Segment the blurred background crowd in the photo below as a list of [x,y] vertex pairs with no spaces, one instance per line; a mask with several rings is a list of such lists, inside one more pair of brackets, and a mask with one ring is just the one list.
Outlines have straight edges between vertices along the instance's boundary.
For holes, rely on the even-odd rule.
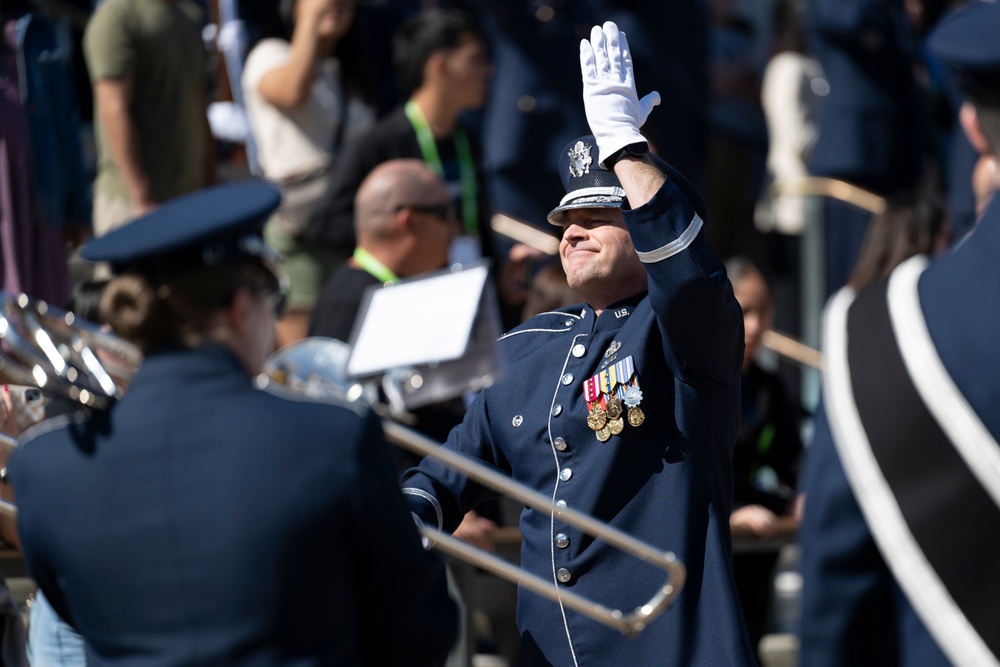
[[[596,24],[612,19],[627,33],[639,74],[639,94],[658,89],[664,101],[643,130],[653,149],[694,182],[709,203],[709,239],[728,270],[746,319],[742,433],[737,446],[734,534],[766,540],[794,521],[798,465],[819,391],[817,370],[764,348],[772,328],[815,347],[825,298],[844,285],[863,286],[914,253],[937,253],[966,236],[998,182],[994,158],[977,154],[958,126],[961,93],[924,47],[924,37],[955,2],[936,0],[164,0],[0,0],[0,288],[65,306],[74,290],[100,284],[107,271],[76,259],[77,247],[172,198],[213,183],[262,177],[279,185],[285,199],[266,230],[290,277],[289,310],[278,326],[282,345],[312,334],[349,338],[362,287],[440,268],[448,261],[492,260],[506,327],[538,312],[574,302],[546,245],[494,232],[493,222],[513,219],[554,237],[545,215],[560,199],[559,150],[587,131],[574,46]],[[795,577],[775,578],[778,547],[741,549],[737,542],[735,570],[753,640],[792,626],[773,605],[775,581],[794,592]],[[388,219],[418,199],[413,211],[445,221],[445,227],[407,225],[405,239]],[[426,416],[426,431],[440,438],[462,407],[452,405]],[[472,517],[465,537],[479,542],[501,518]],[[379,171],[379,164],[403,158],[421,159],[430,171],[404,163]]]

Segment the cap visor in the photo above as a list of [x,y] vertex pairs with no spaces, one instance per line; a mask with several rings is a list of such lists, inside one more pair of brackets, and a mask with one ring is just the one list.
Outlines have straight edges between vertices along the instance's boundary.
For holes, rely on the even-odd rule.
[[562,225],[564,221],[566,211],[584,208],[620,208],[623,198],[615,196],[590,196],[575,199],[567,203],[554,208],[547,216],[548,221],[554,225]]

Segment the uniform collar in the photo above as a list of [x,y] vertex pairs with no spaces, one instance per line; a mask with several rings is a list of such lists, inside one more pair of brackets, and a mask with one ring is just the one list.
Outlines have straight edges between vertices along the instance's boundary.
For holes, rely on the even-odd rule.
[[195,348],[177,348],[147,356],[132,383],[133,386],[151,381],[155,382],[164,377],[192,380],[199,377],[216,376],[235,371],[245,377],[245,370],[236,355],[224,345],[216,343],[207,343]]
[[642,292],[611,304],[603,310],[600,316],[594,319],[594,310],[588,305],[584,308],[581,322],[595,331],[618,329],[633,315],[637,307],[647,296],[647,292]]

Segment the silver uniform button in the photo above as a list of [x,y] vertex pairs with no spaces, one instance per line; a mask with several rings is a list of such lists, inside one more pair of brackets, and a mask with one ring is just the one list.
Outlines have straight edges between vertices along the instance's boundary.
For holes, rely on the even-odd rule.
[[575,322],[571,319],[567,319],[565,322],[565,326],[572,326],[574,323]]
[[552,414],[554,417],[558,417],[561,413],[562,412],[562,408],[561,404],[558,404],[554,405],[552,410]]
[[564,533],[560,533],[556,535],[555,540],[556,546],[561,549],[564,549],[568,547],[570,542],[569,537]]
[[568,445],[564,438],[560,437],[556,437],[553,442],[555,447],[558,451],[564,451],[567,449]]
[[571,468],[565,468],[560,471],[559,475],[559,479],[564,482],[568,482],[571,478],[573,474]]
[[568,506],[565,500],[558,500],[556,503],[556,507],[560,509],[564,509]]
[[559,582],[566,583],[571,580],[572,576],[568,569],[564,568],[559,568],[557,572],[557,578]]
[[521,415],[517,415],[513,417],[512,421],[512,425],[516,428],[520,426],[523,422],[523,416]]
[[560,379],[563,385],[569,385],[574,381],[574,377],[572,373],[567,373]]
[[582,344],[576,344],[572,349],[572,355],[577,358],[583,357],[586,353],[586,347]]

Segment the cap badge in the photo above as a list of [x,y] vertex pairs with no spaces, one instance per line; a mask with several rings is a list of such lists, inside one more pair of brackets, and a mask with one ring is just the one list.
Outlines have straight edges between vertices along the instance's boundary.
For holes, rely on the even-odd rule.
[[590,167],[593,162],[591,155],[592,146],[586,144],[582,141],[577,141],[567,154],[570,158],[569,169],[571,176],[575,177],[579,177],[589,172]]

